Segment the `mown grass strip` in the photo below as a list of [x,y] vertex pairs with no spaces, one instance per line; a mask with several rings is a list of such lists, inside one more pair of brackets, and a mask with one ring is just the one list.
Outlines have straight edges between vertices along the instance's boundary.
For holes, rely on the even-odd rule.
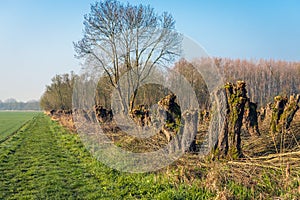
[[51,121],[47,116],[40,114],[28,123],[18,132],[0,145],[0,199],[108,199],[206,199],[214,195],[199,187],[182,184],[175,185],[164,176],[151,173],[141,174],[131,174],[118,172],[105,166],[92,157],[85,149],[77,135],[71,134],[65,129],[61,127],[55,122]]

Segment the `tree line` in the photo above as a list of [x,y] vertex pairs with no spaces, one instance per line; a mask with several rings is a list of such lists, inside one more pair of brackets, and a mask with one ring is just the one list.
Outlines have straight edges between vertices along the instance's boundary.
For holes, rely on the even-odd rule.
[[40,110],[40,105],[39,101],[34,100],[26,102],[20,102],[14,99],[8,99],[4,101],[1,101],[0,99],[0,110]]
[[288,96],[300,93],[300,62],[290,62],[286,61],[278,60],[277,61],[272,59],[268,60],[261,59],[257,61],[253,60],[230,59],[226,58],[214,58],[214,62],[220,70],[224,77],[226,82],[234,82],[238,80],[243,80],[247,83],[248,87],[248,95],[251,99],[251,101],[258,103],[259,106],[265,106],[267,103],[272,102],[274,97],[278,95],[284,96]]
[[[260,107],[272,102],[274,97],[279,95],[286,96],[300,93],[300,62],[294,62],[267,60],[261,60],[257,62],[246,60],[222,58],[214,58],[213,63],[217,65],[224,78],[224,82],[235,82],[239,80],[243,80],[247,83],[248,95],[252,102],[257,103]],[[75,80],[78,76],[72,72],[68,74],[57,75],[52,79],[52,83],[46,87],[46,90],[41,98],[40,104],[42,109],[47,110],[67,110],[72,109],[72,102],[73,88]],[[193,64],[181,58],[172,68],[184,76],[194,89],[201,109],[209,109],[209,93],[205,83],[202,77],[193,66]],[[136,96],[136,100],[133,107],[143,104],[150,106],[156,103],[170,92],[167,88],[157,84],[147,84],[138,89]],[[108,76],[103,76],[99,78],[95,93],[95,104],[103,106],[108,109],[111,109],[111,94],[114,88],[111,84]],[[202,66],[206,64],[211,64],[211,59],[203,59],[199,61]],[[159,71],[154,76],[160,76]]]
[[46,86],[46,89],[40,100],[40,105],[42,109],[46,111],[55,110],[71,110],[72,108],[72,102],[73,88],[75,80],[76,75],[72,72],[69,74],[56,75],[52,78],[51,83],[51,84]]

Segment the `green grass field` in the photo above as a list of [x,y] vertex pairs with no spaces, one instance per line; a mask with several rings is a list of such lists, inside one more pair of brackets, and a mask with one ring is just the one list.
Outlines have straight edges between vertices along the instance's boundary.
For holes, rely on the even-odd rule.
[[85,149],[77,135],[71,134],[55,122],[51,121],[49,117],[39,114],[23,127],[15,134],[7,140],[0,144],[0,199],[103,199],[207,199],[213,195],[202,188],[195,185],[190,187],[186,184],[174,184],[164,176],[152,173],[142,174],[131,174],[118,172],[105,166],[93,158]]
[[36,112],[0,112],[0,142],[6,139],[11,134],[18,130],[23,124],[37,114]]

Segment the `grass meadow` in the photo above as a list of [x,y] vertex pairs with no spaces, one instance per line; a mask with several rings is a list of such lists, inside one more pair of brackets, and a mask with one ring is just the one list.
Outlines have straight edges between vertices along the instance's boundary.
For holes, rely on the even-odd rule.
[[11,111],[12,112],[4,111],[0,111],[0,141],[2,141],[6,139],[12,134],[17,131],[20,127],[37,114],[37,112],[29,112]]
[[18,130],[18,132],[0,144],[0,199],[206,199],[212,197],[213,194],[196,185],[192,186],[185,184],[174,184],[169,180],[167,176],[152,173],[136,174],[122,173],[107,167],[92,157],[82,144],[79,137],[75,134],[70,134],[70,132],[43,114],[39,114]]

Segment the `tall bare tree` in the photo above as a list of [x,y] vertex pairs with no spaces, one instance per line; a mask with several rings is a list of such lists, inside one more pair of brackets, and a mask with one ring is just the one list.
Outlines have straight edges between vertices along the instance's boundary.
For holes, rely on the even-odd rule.
[[[167,63],[173,61],[175,57],[179,55],[182,39],[180,34],[176,33],[175,28],[175,22],[172,16],[165,12],[159,15],[150,6],[146,6],[141,4],[137,6],[126,4],[113,0],[106,0],[92,4],[90,13],[84,17],[84,35],[82,39],[74,44],[77,57],[97,62],[96,66],[109,78],[109,82],[118,92],[119,97],[122,99],[123,112],[128,113],[128,108],[132,111],[138,89],[154,68],[159,66],[163,66]],[[123,74],[126,74],[127,84],[127,91],[125,95],[119,80]]]

